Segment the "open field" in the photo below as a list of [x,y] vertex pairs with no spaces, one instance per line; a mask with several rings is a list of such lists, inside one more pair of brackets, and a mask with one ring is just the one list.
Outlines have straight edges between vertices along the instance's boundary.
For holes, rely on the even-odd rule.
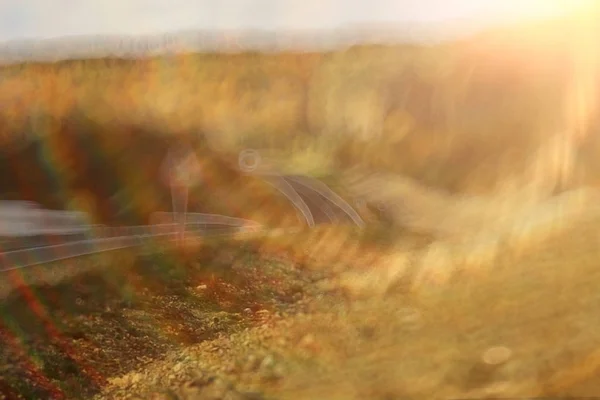
[[[598,26],[557,20],[546,25],[491,32],[459,42],[428,46],[359,46],[329,53],[235,54],[191,54],[135,60],[103,59],[21,64],[0,67],[0,171],[0,200],[30,200],[45,208],[86,211],[96,225],[146,225],[152,213],[172,210],[169,185],[161,177],[161,162],[172,144],[189,144],[200,160],[202,174],[190,192],[189,211],[220,214],[254,220],[283,234],[267,236],[262,233],[233,238],[195,238],[178,247],[151,241],[139,248],[113,251],[0,274],[0,393],[7,399],[324,399],[430,399],[600,396],[600,360],[597,315],[599,309],[600,167],[596,153],[600,147],[600,58],[597,36],[584,31]],[[363,231],[350,224],[331,223],[289,232],[302,222],[291,203],[259,175],[244,173],[238,162],[239,151],[258,148],[265,170],[318,178],[351,204],[368,224]]]
[[[517,253],[507,248],[482,269],[458,268],[444,284],[418,279],[425,252],[433,240],[422,235],[397,235],[392,247],[372,238],[368,240],[350,227],[329,227],[276,237],[188,244],[185,251],[164,248],[138,255],[127,251],[80,261],[80,268],[90,263],[88,271],[57,285],[18,285],[19,275],[11,274],[11,282],[21,288],[3,300],[3,336],[10,345],[3,348],[3,392],[8,399],[19,393],[26,398],[87,398],[102,389],[97,398],[263,399],[460,398],[597,395],[598,345],[593,321],[598,307],[596,262],[599,220],[595,217],[527,251]],[[412,263],[403,269],[396,267],[408,258]],[[507,347],[509,352],[489,351],[493,347]]]
[[[406,175],[427,185],[457,193],[488,194],[497,192],[507,179],[519,186],[530,180],[536,168],[527,168],[536,150],[556,136],[565,139],[562,147],[572,148],[569,177],[555,177],[551,160],[539,160],[556,181],[557,190],[598,182],[597,151],[599,121],[596,106],[599,94],[597,39],[593,32],[598,26],[589,15],[590,22],[564,21],[488,32],[470,39],[431,46],[402,45],[360,46],[324,53],[296,53],[184,54],[135,60],[110,58],[7,65],[0,70],[0,137],[3,149],[17,151],[30,138],[42,139],[44,151],[54,155],[46,160],[59,176],[75,166],[66,162],[74,147],[99,146],[102,150],[98,160],[121,160],[124,149],[133,146],[154,154],[168,138],[187,138],[236,164],[237,153],[246,148],[266,149],[279,155],[280,168],[291,168],[302,174],[335,174],[354,166]],[[93,138],[89,142],[58,139],[74,135]],[[154,138],[145,146],[136,139],[140,134]],[[116,163],[114,170],[123,173],[124,166]],[[558,32],[572,31],[568,37]]]

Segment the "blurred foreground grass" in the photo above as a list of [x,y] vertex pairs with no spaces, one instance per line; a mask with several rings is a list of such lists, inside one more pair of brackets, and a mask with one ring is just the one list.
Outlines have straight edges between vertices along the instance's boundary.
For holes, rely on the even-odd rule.
[[[101,398],[130,398],[136,393],[144,399],[169,388],[182,399],[202,399],[202,388],[188,385],[201,375],[229,381],[238,393],[260,393],[263,398],[292,399],[321,398],[342,399],[418,397],[443,398],[554,396],[591,396],[600,393],[595,377],[600,366],[595,324],[600,298],[596,293],[600,277],[596,271],[600,220],[593,215],[568,230],[522,250],[506,245],[485,262],[467,263],[468,247],[450,247],[443,260],[429,257],[430,249],[441,244],[432,237],[375,225],[362,232],[351,226],[322,226],[292,234],[189,241],[183,249],[153,246],[138,253],[127,250],[14,272],[7,281],[17,288],[2,300],[3,362],[3,393],[58,399],[60,390],[69,398],[86,398],[102,390]],[[508,357],[489,362],[488,349],[508,347]],[[274,367],[245,367],[251,357],[269,358]],[[44,274],[68,273],[65,277],[44,283]]]
[[[59,206],[78,193],[97,219],[127,210],[139,218],[168,204],[168,191],[154,184],[160,151],[179,139],[195,145],[208,179],[192,195],[197,210],[253,218],[275,227],[294,225],[293,210],[257,180],[234,170],[239,150],[260,148],[273,164],[287,172],[317,176],[349,200],[356,195],[370,203],[360,211],[366,216],[393,219],[413,218],[411,229],[391,223],[371,226],[361,233],[351,226],[322,226],[287,236],[189,242],[184,249],[149,248],[105,254],[11,272],[2,279],[2,339],[0,388],[8,397],[87,398],[98,393],[113,400],[170,388],[182,398],[203,398],[203,387],[182,388],[200,373],[233,382],[239,393],[255,392],[266,398],[362,399],[557,396],[598,396],[597,286],[598,219],[594,201],[598,177],[598,115],[594,108],[583,109],[581,121],[571,118],[574,96],[597,102],[598,71],[590,67],[580,80],[580,54],[596,54],[597,38],[577,44],[562,34],[574,25],[539,26],[530,40],[502,32],[436,46],[365,46],[324,54],[191,54],[142,60],[83,60],[3,67],[0,90],[3,167],[12,166],[13,190],[28,195],[41,186]],[[492,226],[511,227],[486,241],[462,241],[461,233],[490,233]],[[510,356],[492,365],[482,354],[494,347],[508,347]],[[565,158],[555,152],[564,138],[573,154],[572,171],[563,172]],[[16,149],[21,138],[40,138],[26,160]],[[491,196],[507,186],[510,195],[499,200]],[[103,208],[92,203],[106,197],[112,200]],[[560,197],[549,197],[568,189],[576,189]],[[44,173],[34,173],[34,161]]]

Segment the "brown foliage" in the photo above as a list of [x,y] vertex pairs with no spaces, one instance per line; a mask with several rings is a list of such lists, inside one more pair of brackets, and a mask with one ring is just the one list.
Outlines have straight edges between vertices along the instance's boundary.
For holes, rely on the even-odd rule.
[[158,135],[173,136],[202,132],[212,149],[221,153],[233,154],[247,147],[279,149],[291,158],[309,148],[334,161],[332,165],[340,169],[358,165],[406,174],[432,185],[458,191],[489,191],[504,173],[518,173],[525,159],[545,138],[565,125],[565,108],[576,59],[567,39],[547,44],[555,35],[550,27],[526,41],[521,36],[495,32],[459,42],[426,47],[408,45],[386,46],[359,46],[330,53],[232,54],[186,54],[135,60],[106,59],[63,61],[51,64],[35,63],[3,67],[0,89],[2,143],[6,144],[26,134],[40,135],[54,128],[38,125],[33,129],[26,127],[39,119],[62,120],[75,109],[100,125],[119,124],[151,127]]

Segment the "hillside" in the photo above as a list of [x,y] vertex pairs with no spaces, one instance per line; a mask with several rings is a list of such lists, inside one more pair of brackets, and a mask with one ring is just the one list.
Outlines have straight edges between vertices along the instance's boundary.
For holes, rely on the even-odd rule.
[[141,246],[8,271],[0,278],[0,398],[192,399],[358,399],[598,396],[597,284],[600,164],[596,153],[600,150],[600,58],[596,18],[497,29],[458,41],[429,45],[367,45],[320,53],[190,53],[134,59],[109,58],[6,65],[0,71],[0,199],[34,200],[46,208],[85,210],[97,224],[146,224],[151,212],[171,210],[170,190],[161,177],[160,166],[171,145],[190,144],[200,161],[202,174],[190,196],[189,209],[251,219],[276,227],[298,224],[295,209],[261,178],[240,172],[238,152],[254,147],[273,170],[318,177],[358,208],[368,223],[365,230],[349,224],[329,224],[292,232],[279,230],[225,238],[192,237],[177,247],[148,237]]
[[[566,135],[574,123],[571,108],[575,99],[584,97],[585,124],[578,140],[572,143],[576,152],[575,173],[557,186],[575,186],[597,182],[598,171],[593,155],[597,142],[598,116],[592,102],[598,100],[598,65],[594,58],[597,41],[578,42],[577,34],[557,41],[555,31],[564,32],[566,21],[527,30],[496,31],[465,40],[429,46],[419,45],[358,46],[326,53],[298,53],[182,54],[129,60],[112,58],[9,65],[0,70],[1,139],[5,152],[15,146],[9,144],[31,137],[48,138],[61,131],[62,122],[76,112],[101,128],[105,136],[123,133],[112,126],[134,126],[160,136],[175,137],[185,135],[206,137],[210,149],[231,158],[245,148],[271,148],[290,161],[312,151],[321,160],[330,160],[329,172],[356,166],[410,176],[427,185],[454,192],[491,193],[506,176],[521,174],[535,150],[553,135]],[[85,136],[84,126],[75,130]],[[588,50],[585,60],[579,56]]]

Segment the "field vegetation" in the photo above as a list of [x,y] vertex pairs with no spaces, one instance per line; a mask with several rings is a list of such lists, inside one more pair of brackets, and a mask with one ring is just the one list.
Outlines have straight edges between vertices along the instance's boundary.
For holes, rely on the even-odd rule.
[[185,142],[194,148],[202,164],[202,174],[190,196],[190,210],[254,219],[274,228],[298,226],[295,209],[260,177],[244,174],[238,167],[239,151],[257,148],[271,170],[317,177],[341,194],[369,224],[365,230],[334,224],[282,235],[219,239],[192,239],[177,249],[158,242],[139,248],[18,270],[2,276],[0,318],[0,392],[7,398],[340,399],[462,398],[545,396],[598,396],[598,351],[595,319],[599,303],[597,274],[600,165],[600,60],[597,17],[576,18],[498,29],[458,41],[429,45],[359,45],[326,53],[183,54],[132,60],[109,58],[9,65],[0,68],[0,166],[0,199],[33,200],[48,208],[85,210],[97,224],[146,224],[151,212],[171,210],[170,191],[160,176],[160,165],[170,145]]

